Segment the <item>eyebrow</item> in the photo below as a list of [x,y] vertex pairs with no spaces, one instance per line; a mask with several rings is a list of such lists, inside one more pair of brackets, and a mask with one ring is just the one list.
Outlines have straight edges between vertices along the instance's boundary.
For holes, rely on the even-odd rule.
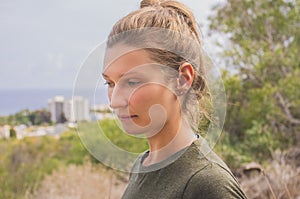
[[[120,79],[121,77],[133,74],[138,74],[139,75],[144,74],[139,72],[133,71],[131,72],[127,72],[120,75],[119,76]],[[104,73],[102,73],[102,76],[106,78],[109,78],[109,76]]]
[[102,73],[103,78],[104,77],[109,77],[104,73]]

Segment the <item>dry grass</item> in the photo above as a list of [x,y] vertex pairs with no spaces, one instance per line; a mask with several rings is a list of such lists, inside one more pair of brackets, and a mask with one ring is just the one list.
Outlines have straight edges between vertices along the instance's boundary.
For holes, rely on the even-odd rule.
[[[257,173],[253,175],[241,175],[240,179],[241,185],[247,196],[251,199],[300,199],[300,166],[299,168],[300,149],[295,149],[288,152],[284,152],[276,151],[273,156],[273,160],[261,173]],[[291,153],[295,155],[291,158]]]
[[93,198],[110,199],[120,199],[127,185],[127,177],[122,174],[111,170],[107,170],[101,166],[93,166],[88,162],[81,166],[70,165],[66,168],[62,168],[52,173],[52,175],[46,176],[39,187],[34,192],[34,194],[27,194],[26,198],[29,199],[89,199]]
[[[127,185],[128,179],[128,175],[123,173],[117,173],[114,171],[105,169],[103,166],[93,166],[88,161],[84,165],[80,166],[71,165],[66,168],[61,168],[45,178],[39,187],[35,189],[34,194],[26,194],[26,199],[89,199],[93,198],[110,199],[120,199]],[[242,170],[238,173],[242,188],[246,193],[249,199],[300,199],[300,149],[295,149],[284,153],[279,151],[275,152],[273,156],[273,160],[265,169],[260,172],[256,170],[246,173]]]

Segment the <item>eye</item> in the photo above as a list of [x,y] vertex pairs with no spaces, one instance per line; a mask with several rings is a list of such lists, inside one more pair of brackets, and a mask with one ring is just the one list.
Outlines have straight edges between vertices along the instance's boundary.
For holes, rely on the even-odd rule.
[[107,81],[103,84],[106,85],[111,88],[112,86],[113,88],[114,84],[115,83]]
[[136,79],[131,79],[127,81],[127,83],[129,86],[133,86],[137,85],[141,83],[141,81]]

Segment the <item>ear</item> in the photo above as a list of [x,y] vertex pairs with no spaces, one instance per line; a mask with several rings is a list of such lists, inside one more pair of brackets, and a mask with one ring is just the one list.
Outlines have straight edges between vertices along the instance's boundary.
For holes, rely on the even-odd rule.
[[177,83],[177,88],[180,92],[182,94],[186,93],[188,91],[192,84],[194,79],[194,69],[190,63],[186,62],[179,67],[179,75]]

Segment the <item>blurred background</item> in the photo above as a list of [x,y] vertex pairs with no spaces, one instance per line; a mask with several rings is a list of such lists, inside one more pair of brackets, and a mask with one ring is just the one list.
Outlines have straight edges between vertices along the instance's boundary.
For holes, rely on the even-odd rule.
[[[81,198],[120,198],[127,184],[129,174],[111,170],[92,157],[80,141],[75,129],[79,126],[83,132],[96,132],[99,124],[109,132],[107,136],[119,147],[130,151],[141,152],[147,149],[146,141],[126,136],[115,127],[108,109],[104,87],[99,86],[99,96],[95,102],[86,95],[72,97],[72,88],[81,65],[90,53],[97,45],[105,40],[111,28],[116,21],[139,6],[139,0],[105,1],[60,1],[56,0],[40,2],[32,0],[24,1],[17,0],[0,2],[0,148],[0,198]],[[222,135],[214,149],[230,167],[238,179],[249,198],[300,198],[300,62],[299,58],[300,44],[300,2],[295,0],[220,0],[202,1],[180,0],[192,9],[204,35],[204,47],[217,68],[221,71],[227,97],[227,115]],[[76,114],[70,114],[72,105]]]

